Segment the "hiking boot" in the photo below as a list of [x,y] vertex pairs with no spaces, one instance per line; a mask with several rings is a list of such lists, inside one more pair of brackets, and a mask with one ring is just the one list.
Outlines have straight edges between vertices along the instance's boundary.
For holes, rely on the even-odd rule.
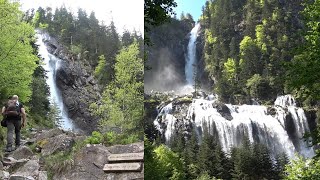
[[14,151],[14,148],[12,147],[7,147],[5,150],[5,152],[10,152]]

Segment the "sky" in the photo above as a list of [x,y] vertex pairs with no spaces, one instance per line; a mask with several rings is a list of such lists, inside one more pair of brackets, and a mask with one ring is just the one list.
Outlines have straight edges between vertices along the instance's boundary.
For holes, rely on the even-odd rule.
[[199,18],[202,12],[202,6],[204,6],[206,1],[207,0],[175,0],[176,4],[177,2],[177,7],[174,9],[176,13],[178,18],[180,18],[181,13],[184,12],[184,14],[189,13],[190,13],[195,21],[197,21]]
[[69,8],[77,15],[77,9],[80,8],[85,9],[88,15],[89,15],[91,11],[94,11],[97,19],[100,21],[104,21],[104,24],[109,25],[112,19],[117,27],[118,33],[122,34],[123,30],[126,29],[130,31],[134,30],[139,31],[143,36],[144,20],[144,0],[12,0],[17,1],[22,5],[21,8],[24,11],[33,8],[36,10],[40,6],[45,8],[49,6],[53,8],[60,7],[64,4],[69,10]]

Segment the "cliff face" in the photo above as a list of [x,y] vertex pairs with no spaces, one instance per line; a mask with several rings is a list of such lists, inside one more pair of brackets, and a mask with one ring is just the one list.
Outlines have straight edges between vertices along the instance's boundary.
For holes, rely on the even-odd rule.
[[171,22],[165,24],[161,26],[155,28],[148,32],[152,45],[145,47],[146,52],[149,60],[145,64],[152,69],[145,71],[145,91],[149,91],[154,90],[159,91],[172,90],[176,89],[185,83],[185,77],[184,73],[185,65],[185,56],[189,39],[189,33],[194,25],[194,23],[190,21],[186,20],[180,21],[172,18]]
[[212,90],[213,85],[214,83],[212,79],[210,79],[209,74],[205,69],[206,64],[205,63],[203,50],[204,50],[205,41],[204,28],[201,27],[199,33],[198,32],[198,37],[196,43],[196,55],[198,63],[197,70],[197,78],[199,79],[200,83],[201,89],[208,91]]
[[73,55],[66,50],[53,40],[52,40],[46,42],[49,52],[54,55],[63,60],[60,67],[57,72],[56,77],[57,86],[60,90],[62,97],[64,103],[68,110],[69,117],[74,121],[76,126],[87,133],[92,132],[96,127],[98,122],[98,118],[91,115],[89,109],[90,104],[98,100],[100,96],[100,92],[99,87],[92,74],[92,69],[89,64],[79,56]]

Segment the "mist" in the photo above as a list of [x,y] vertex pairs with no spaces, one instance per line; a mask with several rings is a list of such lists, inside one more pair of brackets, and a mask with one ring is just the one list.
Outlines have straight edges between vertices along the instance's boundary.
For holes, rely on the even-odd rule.
[[184,59],[180,60],[174,59],[173,56],[168,48],[161,48],[161,49],[152,54],[150,54],[149,59],[147,64],[151,67],[151,70],[145,71],[144,81],[145,83],[144,89],[146,93],[150,92],[152,90],[161,92],[174,90],[175,91],[182,87],[181,86],[185,84],[184,65],[180,62],[184,63]]

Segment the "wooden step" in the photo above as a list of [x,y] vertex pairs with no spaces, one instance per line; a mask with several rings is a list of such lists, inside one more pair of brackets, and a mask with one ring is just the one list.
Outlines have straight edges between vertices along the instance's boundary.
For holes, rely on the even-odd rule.
[[115,163],[111,164],[105,164],[104,168],[103,169],[104,172],[141,172],[142,168],[142,163]]
[[116,154],[110,154],[108,157],[108,161],[109,163],[116,162],[130,162],[128,161],[133,162],[131,161],[138,162],[143,161],[144,157],[144,153],[143,152],[141,153],[132,153]]

